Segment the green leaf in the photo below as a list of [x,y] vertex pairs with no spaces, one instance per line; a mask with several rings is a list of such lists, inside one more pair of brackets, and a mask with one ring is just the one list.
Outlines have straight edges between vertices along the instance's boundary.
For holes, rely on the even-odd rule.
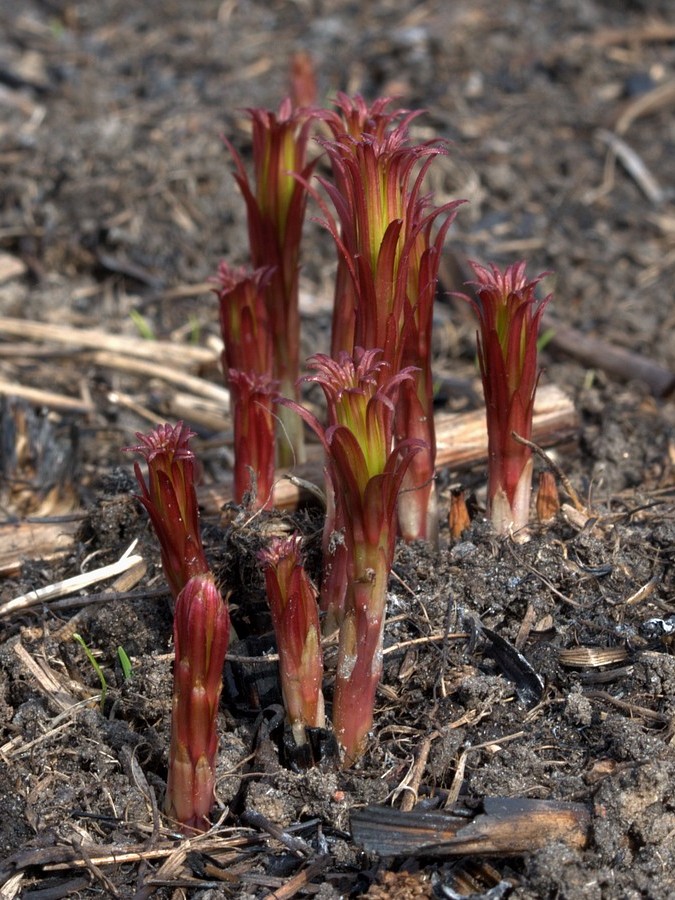
[[132,664],[126,652],[122,646],[118,646],[117,651],[117,655],[121,666],[124,679],[129,680],[132,676]]
[[100,701],[101,711],[103,711],[107,694],[107,683],[103,671],[82,637],[78,633],[74,633],[72,638],[82,646],[89,661],[97,675],[101,684],[101,696]]
[[139,311],[132,309],[129,314],[141,337],[142,337],[148,340],[155,340],[155,335],[151,325],[148,321]]
[[556,332],[555,328],[552,327],[545,330],[539,337],[537,341],[537,351],[539,352],[543,350],[554,337]]

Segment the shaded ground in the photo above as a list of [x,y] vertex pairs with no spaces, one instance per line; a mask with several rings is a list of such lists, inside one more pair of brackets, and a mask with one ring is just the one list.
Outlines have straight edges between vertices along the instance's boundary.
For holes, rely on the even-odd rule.
[[[33,407],[3,407],[1,499],[5,520],[87,511],[65,554],[29,553],[0,580],[0,601],[117,560],[136,537],[146,564],[135,583],[96,586],[69,600],[53,600],[4,616],[0,624],[0,866],[6,896],[264,897],[276,888],[322,896],[441,896],[444,884],[469,895],[453,867],[475,875],[478,892],[505,880],[509,897],[669,897],[675,861],[673,595],[674,402],[636,380],[621,380],[556,350],[555,336],[544,353],[544,382],[558,384],[573,398],[580,417],[579,435],[556,456],[593,515],[586,523],[561,516],[522,546],[495,540],[478,512],[471,530],[454,546],[444,524],[441,554],[401,546],[391,586],[386,662],[372,748],[357,770],[294,773],[280,765],[276,743],[232,673],[223,705],[218,797],[223,827],[187,849],[160,822],[170,713],[171,619],[154,542],[131,496],[130,463],[120,452],[151,419],[185,417],[200,433],[206,483],[219,482],[227,468],[229,423],[222,403],[180,382],[190,372],[217,386],[217,309],[206,284],[221,258],[245,262],[245,218],[219,134],[248,150],[242,106],[276,106],[285,89],[290,54],[303,48],[312,54],[325,101],[338,90],[402,97],[406,106],[428,108],[416,134],[454,142],[433,183],[436,196],[469,198],[450,234],[445,288],[459,289],[466,257],[503,264],[525,257],[531,273],[550,269],[554,319],[675,371],[673,280],[675,264],[675,30],[665,22],[668,3],[500,3],[367,3],[26,3],[0,5],[0,316],[25,319],[25,334],[0,325],[0,387],[5,395],[31,386],[58,395]],[[371,803],[401,804],[412,765],[428,745],[429,755],[416,787],[423,802],[477,802],[492,795],[585,803],[591,815],[588,847],[576,850],[560,843],[478,867],[474,857],[382,860],[357,848],[350,835],[350,810]],[[263,539],[261,525],[206,512],[206,544],[244,619],[263,603],[251,555]],[[156,338],[174,342],[160,362],[178,372],[177,383],[129,370],[128,360],[37,336],[27,326],[34,321],[139,338],[133,310]],[[460,381],[446,401],[451,409],[467,409],[475,387],[473,324],[466,310],[443,298],[438,305],[437,370]],[[326,342],[334,266],[328,235],[309,225],[302,275],[307,350]],[[540,702],[528,709],[481,637],[469,638],[475,620],[519,647],[546,685]],[[451,487],[463,485],[481,510],[484,470],[441,471],[444,521]],[[101,713],[98,676],[70,634],[80,631],[103,668],[109,691]],[[316,513],[302,512],[294,520],[315,548],[320,524]],[[265,822],[303,837],[302,850],[269,836]],[[116,652],[121,645],[132,659],[133,675],[125,680]],[[309,866],[307,884],[287,882]],[[207,352],[188,356],[192,340]],[[132,854],[113,861],[112,847]]]

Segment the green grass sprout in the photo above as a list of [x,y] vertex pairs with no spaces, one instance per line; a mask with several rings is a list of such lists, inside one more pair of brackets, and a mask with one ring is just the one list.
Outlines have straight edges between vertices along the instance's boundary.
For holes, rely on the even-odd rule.
[[118,646],[117,650],[117,654],[122,670],[124,681],[131,679],[133,673],[130,658],[122,646]]
[[107,682],[101,667],[86,643],[79,633],[73,633],[72,638],[81,645],[91,665],[98,676],[101,686],[100,708],[103,712],[107,695]]
[[132,309],[129,314],[140,336],[148,340],[156,340],[152,326],[149,322],[139,311]]

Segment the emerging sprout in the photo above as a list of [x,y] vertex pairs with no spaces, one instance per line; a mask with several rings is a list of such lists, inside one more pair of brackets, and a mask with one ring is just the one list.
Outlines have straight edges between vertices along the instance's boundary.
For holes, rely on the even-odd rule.
[[387,364],[380,361],[381,351],[356,349],[354,356],[341,352],[338,361],[318,353],[307,363],[314,373],[304,379],[318,383],[326,396],[329,426],[323,427],[313,415],[296,404],[287,403],[299,413],[321,438],[326,454],[327,489],[332,495],[325,527],[330,537],[338,526],[342,533],[341,565],[328,569],[322,587],[322,605],[329,620],[339,625],[339,650],[332,718],[338,742],[342,747],[345,765],[351,765],[363,753],[373,718],[375,694],[382,672],[382,645],[388,579],[395,549],[397,503],[403,478],[415,454],[424,448],[420,441],[408,440],[394,446],[392,428],[398,395],[402,384],[413,379],[413,370],[407,369],[387,378]]
[[137,463],[135,469],[141,492],[140,500],[147,510],[160,543],[164,571],[175,601],[174,618],[175,661],[171,737],[166,803],[167,813],[189,831],[203,831],[209,827],[208,817],[213,803],[214,769],[217,746],[216,718],[222,682],[222,670],[229,639],[229,610],[216,586],[205,557],[200,536],[198,510],[194,479],[195,458],[189,447],[190,431],[181,423],[175,426],[161,425],[147,435],[137,434],[141,444],[131,449],[145,455],[150,479],[146,482]]
[[[306,184],[312,173],[314,162],[306,162],[306,151],[313,114],[311,110],[294,108],[291,99],[287,98],[282,103],[277,114],[259,107],[247,110],[253,126],[253,155],[254,179],[250,181],[240,157],[230,142],[225,140],[235,163],[235,179],[246,203],[251,262],[256,269],[267,268],[271,274],[264,286],[264,293],[267,317],[273,348],[273,377],[279,384],[280,392],[285,396],[297,399],[295,384],[299,371],[300,326],[298,298],[299,251],[307,198]],[[304,461],[304,444],[302,428],[297,419],[282,412],[282,425],[277,438],[278,464],[284,466]]]
[[478,280],[474,283],[476,298],[463,297],[473,305],[478,317],[478,356],[485,398],[488,436],[488,513],[497,531],[503,533],[525,527],[529,520],[533,465],[531,448],[516,440],[514,434],[527,440],[531,440],[533,407],[539,373],[537,366],[537,337],[543,312],[552,295],[538,301],[534,291],[546,272],[529,282],[526,278],[524,261],[505,268],[503,272],[493,264],[489,268],[471,263]]
[[265,290],[271,278],[271,269],[261,269],[251,272],[221,263],[217,279],[221,330],[224,346],[222,360],[226,384],[230,387],[234,438],[234,498],[237,503],[247,502],[254,508],[271,508],[273,501],[273,488],[275,468],[275,417],[277,393],[273,376],[273,345],[265,301]]
[[139,445],[125,449],[142,454],[146,461],[148,470],[148,481],[144,478],[139,463],[133,464],[140,491],[139,499],[148,512],[159,542],[164,573],[175,601],[182,589],[192,576],[206,573],[209,567],[204,554],[199,527],[199,513],[195,487],[195,457],[189,446],[190,438],[195,435],[180,421],[176,426],[160,425],[146,435],[138,432]]
[[165,807],[168,815],[183,825],[187,832],[207,830],[210,826],[209,815],[213,805],[215,778],[215,762],[218,743],[217,726],[217,713],[222,684],[222,672],[229,640],[230,629],[228,609],[210,573],[191,578],[179,595],[176,604],[174,622],[175,661],[169,769]]
[[413,365],[416,376],[402,384],[393,432],[397,443],[413,437],[427,444],[425,450],[417,454],[407,471],[399,506],[399,529],[406,540],[437,538],[437,516],[434,481],[435,445],[431,366],[432,315],[442,244],[461,201],[453,201],[434,208],[422,191],[425,175],[434,158],[445,151],[437,140],[415,146],[410,144],[408,126],[417,113],[388,109],[389,100],[379,100],[369,109],[360,97],[351,101],[342,94],[338,99],[339,113],[325,115],[334,139],[320,141],[331,163],[333,179],[319,178],[336,211],[337,221],[327,212],[326,224],[336,242],[339,252],[332,339],[333,358],[341,351],[354,352],[354,347],[381,348],[390,374]]
[[316,591],[303,565],[300,535],[284,539],[276,537],[258,556],[264,568],[268,600],[272,616],[280,660],[279,669],[284,703],[296,743],[300,746],[306,742],[305,727],[323,727],[325,722],[322,688],[323,664],[317,598]]

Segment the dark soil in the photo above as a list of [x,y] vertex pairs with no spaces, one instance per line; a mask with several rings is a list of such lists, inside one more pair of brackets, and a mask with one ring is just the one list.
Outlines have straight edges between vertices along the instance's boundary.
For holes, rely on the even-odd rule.
[[[132,495],[131,462],[120,450],[153,421],[183,417],[198,431],[207,484],[221,480],[230,456],[230,427],[225,414],[166,381],[130,372],[90,350],[5,332],[0,322],[0,393],[33,387],[81,401],[81,409],[5,399],[0,420],[0,503],[5,522],[85,511],[65,554],[29,553],[0,582],[0,601],[116,561],[136,537],[147,568],[135,583],[98,586],[5,615],[0,621],[0,895],[4,898],[125,897],[456,896],[602,898],[671,898],[675,853],[675,682],[673,593],[675,418],[672,396],[658,396],[626,366],[623,380],[604,371],[603,359],[582,366],[550,343],[543,353],[544,383],[556,383],[574,399],[580,421],[578,437],[555,454],[591,517],[559,516],[522,544],[494,537],[483,516],[485,468],[439,473],[444,524],[438,554],[418,545],[399,547],[390,588],[385,664],[371,747],[357,768],[340,772],[330,762],[300,774],[282,763],[272,722],[279,699],[272,664],[254,685],[266,711],[252,708],[250,644],[233,649],[223,703],[215,831],[185,844],[161,817],[171,705],[171,617],[156,544]],[[216,365],[192,366],[182,358],[187,343],[211,347],[218,334],[217,309],[206,282],[222,259],[246,262],[245,216],[220,136],[225,132],[247,157],[246,106],[276,107],[287,88],[288,61],[298,49],[311,53],[325,103],[338,91],[400,96],[404,106],[429,110],[414,126],[419,140],[437,135],[453,143],[432,184],[438,198],[467,197],[448,241],[445,289],[459,291],[467,257],[504,264],[526,257],[530,274],[551,269],[552,315],[558,322],[673,371],[675,367],[673,281],[675,266],[675,37],[666,2],[374,2],[72,2],[0,2],[0,315],[139,338],[134,310],[156,338],[174,342],[165,364],[220,384]],[[591,812],[586,848],[556,843],[511,857],[382,857],[357,847],[350,834],[350,811],[373,803],[399,806],[425,740],[430,754],[416,788],[421,804],[455,801],[473,808],[490,796],[572,801]],[[240,630],[266,630],[263,594],[253,555],[268,522],[205,512],[206,550],[228,587]],[[466,410],[476,396],[474,325],[467,309],[444,296],[438,302],[437,368],[454,379],[447,405]],[[328,234],[309,222],[302,280],[305,339],[308,352],[326,345],[335,262]],[[545,685],[533,703],[494,650],[492,632],[519,649]],[[477,513],[460,542],[452,542],[445,524],[451,489],[462,485]],[[316,577],[320,514],[272,515],[274,527],[295,525],[307,536]],[[79,632],[102,668],[108,695],[101,705],[99,678],[72,632]],[[616,136],[637,156],[638,168],[610,152]],[[121,645],[132,660],[132,677],[126,680],[116,651]]]

